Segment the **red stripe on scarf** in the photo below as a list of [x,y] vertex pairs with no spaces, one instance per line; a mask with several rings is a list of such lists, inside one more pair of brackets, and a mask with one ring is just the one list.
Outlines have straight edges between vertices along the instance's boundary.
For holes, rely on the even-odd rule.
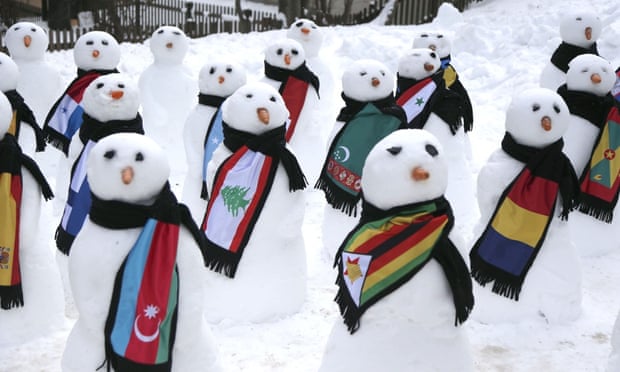
[[588,170],[581,185],[581,190],[585,193],[587,189],[587,194],[592,195],[606,202],[611,203],[615,199],[617,191],[620,187],[620,176],[616,178],[616,179],[611,188],[608,188],[597,182],[592,182],[590,176],[590,170]]
[[533,176],[528,168],[524,168],[523,172],[515,181],[507,197],[521,207],[529,211],[545,215],[550,215],[556,199],[558,185],[553,181],[539,177]]
[[15,247],[13,247],[13,259],[12,272],[11,285],[16,285],[21,283],[21,277],[19,265],[20,259],[19,255],[20,247],[19,235],[20,229],[21,202],[22,198],[22,192],[23,188],[21,180],[21,177],[13,175],[11,178],[11,194],[16,204],[15,238]]
[[67,90],[67,94],[77,102],[80,103],[82,100],[85,89],[89,86],[92,81],[102,75],[98,72],[89,72],[74,82]]
[[428,78],[424,79],[403,92],[402,93],[396,100],[396,103],[401,107],[420,91],[420,90],[424,88],[432,78]]
[[304,105],[309,86],[308,82],[296,78],[291,75],[284,84],[285,84],[282,96],[286,106],[289,111],[289,116],[290,122],[286,132],[285,138],[288,143],[294,134],[299,117]]

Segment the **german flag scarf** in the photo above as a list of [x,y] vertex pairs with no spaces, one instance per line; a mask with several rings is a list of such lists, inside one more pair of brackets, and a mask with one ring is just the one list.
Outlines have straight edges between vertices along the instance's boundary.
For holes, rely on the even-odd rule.
[[525,164],[524,168],[505,189],[486,228],[470,252],[472,277],[483,286],[494,280],[493,292],[518,301],[522,285],[528,272],[544,242],[548,227],[552,219],[558,193],[562,200],[561,219],[567,219],[570,211],[574,208],[578,192],[578,182],[571,164],[562,151],[563,143],[562,139],[542,149],[533,148],[516,143],[510,134],[507,132],[502,142],[502,148],[508,155]]
[[113,368],[117,372],[162,372],[171,370],[172,354],[175,338],[179,292],[179,275],[176,263],[180,225],[184,225],[190,231],[204,255],[204,237],[192,219],[187,207],[178,203],[167,183],[152,206],[137,205],[118,201],[101,200],[94,195],[90,215],[91,222],[104,227],[116,230],[142,227],[142,231],[117,272],[107,318],[104,330],[106,359],[102,366],[107,364],[108,372]]
[[19,235],[21,223],[20,219],[21,213],[22,181],[22,167],[30,172],[41,188],[44,197],[47,201],[53,197],[51,189],[37,165],[32,159],[22,153],[15,137],[11,134],[6,134],[0,142],[0,308],[7,310],[16,307],[23,306],[24,302],[22,290],[22,280],[20,270],[20,246]]
[[361,197],[360,190],[361,173],[365,159],[374,145],[389,134],[398,129],[406,128],[406,116],[402,108],[397,105],[392,95],[380,100],[369,102],[362,102],[353,100],[343,94],[346,105],[341,111],[337,119],[345,123],[332,141],[319,177],[314,187],[324,191],[327,202],[335,208],[341,210],[349,215],[356,215],[357,204]]
[[216,108],[216,111],[211,118],[205,136],[203,144],[204,148],[202,170],[202,183],[201,198],[208,200],[208,193],[206,181],[207,167],[209,161],[210,161],[215,150],[223,140],[222,116],[221,105],[227,97],[224,97],[199,93],[199,104]]
[[467,132],[473,130],[473,109],[471,101],[467,91],[461,82],[455,68],[451,64],[451,56],[449,55],[441,59],[441,68],[443,71],[443,77],[447,88],[457,93],[463,100],[464,104],[463,109],[464,131]]
[[264,72],[266,77],[281,82],[279,89],[289,113],[289,124],[288,122],[285,138],[288,143],[294,134],[300,113],[303,108],[309,87],[312,86],[315,90],[318,97],[319,93],[319,79],[307,66],[305,62],[295,70],[288,70],[271,65],[265,61],[264,64]]
[[562,42],[556,49],[552,55],[550,60],[553,65],[565,73],[568,71],[568,65],[571,60],[576,57],[583,54],[590,54],[599,55],[596,43],[593,43],[589,48],[585,48],[564,42]]
[[[360,222],[347,236],[339,249],[334,266],[338,266],[338,274],[336,282],[339,288],[335,299],[349,331],[353,334],[360,326],[360,319],[366,310],[410,280],[433,258],[440,264],[451,288],[456,312],[455,326],[466,320],[474,304],[471,279],[467,266],[457,249],[448,236],[453,227],[454,220],[451,208],[445,198],[441,197],[434,200],[397,207],[389,210],[382,210],[364,202]],[[413,302],[416,294],[410,294]]]
[[443,77],[443,72],[440,70],[430,77],[420,80],[405,78],[399,75],[397,77],[397,85],[396,102],[403,108],[407,115],[408,128],[423,129],[431,113],[438,115],[447,124],[454,135],[463,124],[464,109],[465,103],[460,95],[447,89]]
[[286,147],[284,125],[259,135],[238,131],[223,123],[224,133],[224,145],[234,153],[224,161],[217,170],[202,227],[207,239],[207,264],[213,270],[224,274],[229,277],[234,277],[240,260],[271,189],[278,167],[281,163],[289,178],[289,188],[291,192],[304,189],[308,185],[296,158]]
[[13,110],[13,118],[8,133],[13,134],[18,140],[20,137],[20,132],[22,123],[29,125],[34,132],[36,143],[36,152],[44,151],[46,145],[42,129],[41,129],[37,123],[33,113],[26,103],[21,95],[15,90],[11,90],[4,93],[8,98]]
[[73,136],[80,128],[82,124],[83,110],[81,103],[84,91],[89,84],[99,76],[111,73],[118,73],[117,69],[109,70],[87,70],[78,69],[76,78],[70,83],[65,91],[54,104],[46,117],[43,129],[47,142],[68,155],[69,145]]
[[79,132],[79,137],[84,146],[80,154],[75,161],[72,167],[67,200],[60,224],[56,230],[55,239],[58,250],[68,256],[75,237],[80,230],[85,220],[91,205],[91,194],[86,175],[87,162],[88,156],[92,148],[100,139],[116,133],[127,132],[144,134],[141,118],[138,114],[133,120],[116,120],[103,123],[84,113],[84,121]]

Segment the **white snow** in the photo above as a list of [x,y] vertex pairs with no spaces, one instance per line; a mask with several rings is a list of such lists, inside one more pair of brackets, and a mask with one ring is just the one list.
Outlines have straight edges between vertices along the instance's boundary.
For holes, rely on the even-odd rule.
[[[526,89],[538,86],[542,69],[561,40],[559,33],[560,19],[571,9],[590,9],[601,17],[602,29],[597,43],[601,56],[608,58],[615,68],[620,62],[620,8],[616,1],[600,0],[529,1],[487,0],[472,5],[461,14],[445,8],[432,23],[418,26],[381,26],[377,24],[323,28],[324,38],[320,55],[333,72],[335,92],[340,93],[342,72],[357,59],[377,59],[396,72],[399,58],[411,47],[414,36],[423,31],[440,31],[452,35],[452,62],[471,97],[474,109],[474,130],[469,134],[473,153],[473,174],[477,174],[491,152],[497,148],[504,133],[505,111],[513,96]],[[470,341],[476,371],[604,371],[611,350],[610,337],[620,306],[618,293],[620,252],[613,252],[601,257],[581,257],[582,278],[582,312],[575,321],[559,325],[536,321],[513,324],[487,325],[470,319],[464,326]],[[303,229],[307,254],[308,274],[306,300],[300,312],[276,321],[255,324],[225,320],[211,326],[219,350],[220,362],[225,371],[317,371],[331,327],[340,316],[333,300],[336,291],[333,264],[322,256],[321,230],[324,202],[322,192],[308,191]],[[205,62],[214,58],[232,58],[247,69],[249,82],[262,76],[264,48],[272,42],[286,37],[286,29],[261,33],[221,34],[191,40],[185,63],[195,76]],[[66,318],[59,331],[22,343],[0,344],[1,370],[26,372],[41,371],[60,372],[60,362],[66,340],[75,318]],[[153,60],[147,44],[121,43],[120,71],[136,79]],[[186,171],[184,149],[180,145],[171,151],[171,184],[177,196],[181,195]],[[49,249],[54,251],[53,228],[58,224],[60,211],[52,211],[52,203],[43,203],[39,239],[46,241]],[[46,60],[59,70],[65,86],[76,74],[72,51],[46,53]],[[40,163],[51,183],[55,182],[57,154],[51,147]],[[334,120],[343,102],[334,98],[327,109]],[[47,317],[46,308],[40,308],[40,317]],[[474,221],[463,221],[473,227]]]

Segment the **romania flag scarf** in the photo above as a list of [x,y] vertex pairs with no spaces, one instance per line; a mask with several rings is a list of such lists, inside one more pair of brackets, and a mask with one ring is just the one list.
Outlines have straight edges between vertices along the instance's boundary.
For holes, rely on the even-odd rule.
[[20,131],[22,123],[26,124],[31,127],[34,132],[36,143],[36,151],[39,152],[44,150],[46,145],[42,129],[41,129],[37,123],[33,113],[20,94],[15,90],[11,90],[4,93],[8,98],[13,110],[13,118],[8,133],[13,134],[16,138],[20,139]]
[[289,120],[285,137],[288,143],[294,134],[301,111],[303,108],[309,87],[312,86],[318,97],[319,93],[319,79],[307,66],[305,62],[295,70],[288,70],[268,64],[265,60],[264,65],[264,72],[266,77],[281,82],[279,89],[289,113]]
[[562,42],[556,49],[552,55],[550,60],[553,65],[565,73],[568,71],[568,65],[571,60],[576,57],[583,54],[590,54],[599,55],[596,43],[593,43],[589,48],[585,48],[564,42]]
[[202,170],[202,183],[201,198],[207,200],[208,196],[208,193],[206,181],[207,167],[209,161],[210,161],[215,150],[223,140],[222,116],[221,105],[227,97],[223,97],[212,95],[201,94],[199,96],[199,104],[213,107],[217,109],[213,116],[212,116],[207,129],[203,145],[204,147]]
[[91,196],[86,173],[88,156],[91,150],[100,139],[115,133],[128,132],[144,134],[141,118],[138,114],[134,119],[125,121],[121,120],[109,121],[104,123],[100,122],[84,113],[84,121],[79,132],[79,137],[84,146],[80,154],[75,161],[72,167],[67,200],[60,223],[56,231],[55,239],[58,250],[68,256],[72,243],[83,225],[91,205]]
[[466,132],[473,130],[473,109],[470,98],[467,91],[461,82],[455,68],[451,64],[451,56],[449,55],[441,59],[441,68],[443,71],[443,78],[447,88],[461,96],[464,102],[463,112],[464,130]]
[[83,109],[81,105],[84,91],[89,84],[99,76],[111,73],[118,73],[117,69],[109,70],[87,70],[78,69],[76,78],[70,83],[65,91],[55,103],[50,110],[46,118],[43,128],[47,142],[68,155],[69,145],[74,134],[80,129],[82,122]]
[[404,111],[396,103],[392,96],[373,102],[361,102],[352,100],[343,95],[347,106],[341,112],[337,120],[346,122],[333,139],[319,177],[314,187],[324,191],[327,202],[335,208],[341,210],[349,215],[356,214],[357,204],[361,197],[360,193],[362,168],[368,154],[374,145],[389,134],[396,130],[406,128],[406,117]]
[[[448,237],[453,225],[454,220],[450,206],[444,197],[434,200],[397,207],[389,210],[382,210],[364,202],[361,219],[357,226],[348,234],[338,251],[335,264],[338,268],[337,284],[339,288],[335,299],[349,331],[353,334],[360,326],[360,318],[367,309],[411,279],[433,258],[441,265],[451,288],[456,312],[455,326],[466,320],[474,304],[471,279],[467,266],[457,249]],[[411,299],[415,302],[415,294],[411,293]]]
[[234,153],[222,163],[216,172],[213,187],[202,226],[207,239],[207,264],[212,270],[223,273],[229,277],[234,277],[240,260],[271,189],[279,165],[281,163],[288,176],[290,191],[302,190],[308,185],[295,156],[286,147],[284,125],[260,135],[256,135],[236,130],[224,123],[224,144]]
[[22,167],[29,171],[41,187],[43,195],[47,201],[53,197],[51,189],[40,170],[34,161],[22,153],[15,137],[7,133],[0,142],[0,308],[7,310],[16,307],[23,306],[24,302],[22,290],[22,280],[20,270],[20,246],[19,235],[21,223],[20,219],[21,213],[22,181]]
[[561,197],[562,203],[561,219],[567,219],[569,213],[574,207],[578,193],[578,185],[574,169],[562,151],[564,141],[560,140],[542,149],[538,149],[517,144],[508,132],[502,142],[502,149],[515,159],[525,163],[524,168],[503,192],[488,225],[470,251],[472,277],[483,286],[494,280],[493,292],[518,301],[522,285],[528,272],[544,242],[548,227],[552,219],[558,193]]

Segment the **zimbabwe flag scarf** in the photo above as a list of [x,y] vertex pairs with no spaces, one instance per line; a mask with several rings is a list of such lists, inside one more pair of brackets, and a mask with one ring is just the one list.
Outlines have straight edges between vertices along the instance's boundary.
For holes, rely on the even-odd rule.
[[232,153],[219,167],[214,178],[213,187],[202,226],[207,239],[207,264],[213,270],[224,274],[229,277],[234,277],[240,260],[271,189],[279,165],[282,164],[289,180],[289,188],[291,192],[304,189],[308,185],[296,158],[286,147],[284,125],[259,135],[238,131],[223,123],[224,133],[224,144]]
[[32,159],[22,153],[15,137],[11,134],[6,134],[0,142],[0,308],[7,310],[16,307],[23,306],[24,302],[22,290],[20,267],[20,246],[19,235],[21,223],[20,219],[22,190],[22,167],[30,172],[41,188],[44,197],[47,201],[53,197],[51,189],[37,165]]
[[[430,201],[401,206],[387,210],[381,210],[364,201],[360,221],[344,240],[337,253],[334,266],[338,266],[338,274],[336,282],[339,288],[335,299],[349,331],[353,333],[359,328],[362,315],[370,307],[411,279],[433,258],[441,265],[452,292],[456,315],[455,326],[466,320],[474,305],[471,278],[467,267],[462,257],[448,236],[453,227],[454,219],[450,205],[443,196]],[[411,293],[411,300],[415,301],[415,294]]]
[[467,132],[473,130],[473,108],[467,91],[461,82],[455,69],[451,64],[451,55],[441,58],[441,68],[443,71],[443,77],[447,88],[457,93],[463,99],[464,105],[463,109],[464,131]]
[[84,121],[79,132],[79,137],[84,147],[72,166],[67,200],[60,223],[55,234],[55,239],[58,250],[64,254],[69,256],[71,245],[82,226],[90,209],[91,195],[86,175],[87,162],[88,156],[92,148],[100,139],[116,133],[128,132],[144,134],[141,116],[137,115],[133,120],[114,120],[103,123],[84,113]]
[[593,43],[589,48],[585,48],[564,42],[562,42],[556,49],[552,55],[550,60],[553,65],[565,73],[568,71],[568,65],[571,60],[576,57],[583,54],[590,54],[599,55],[596,43]]
[[203,144],[204,148],[202,170],[202,183],[201,198],[208,200],[208,191],[206,183],[207,166],[215,150],[223,140],[222,116],[221,105],[227,97],[224,97],[199,93],[199,104],[216,108],[216,111],[211,118],[205,136]]
[[288,143],[294,134],[299,117],[304,105],[308,90],[310,85],[315,89],[317,96],[319,95],[319,79],[307,66],[305,62],[295,70],[288,70],[271,65],[265,61],[264,64],[264,72],[266,77],[281,82],[279,92],[282,96],[286,106],[289,111],[289,124],[288,122],[285,138]]
[[47,142],[60,150],[66,155],[68,155],[69,145],[73,136],[80,128],[82,124],[83,109],[81,105],[84,91],[89,84],[99,76],[111,73],[118,73],[117,69],[109,70],[87,70],[78,69],[76,78],[70,83],[65,91],[54,104],[46,117],[43,129]]
[[143,227],[142,231],[117,272],[107,319],[104,330],[106,359],[102,365],[106,365],[109,372],[113,367],[116,372],[162,372],[171,370],[172,354],[175,338],[179,292],[179,275],[176,263],[180,225],[184,225],[194,237],[204,256],[204,237],[192,219],[189,211],[186,206],[178,203],[167,183],[151,206],[137,205],[119,201],[101,200],[94,195],[90,215],[91,222],[109,229],[125,229]]
[[620,190],[620,156],[615,156],[620,150],[620,115],[617,102],[611,94],[601,97],[586,92],[570,91],[564,85],[559,88],[558,92],[566,102],[570,110],[571,114],[579,116],[596,126],[600,131],[592,150],[589,161],[585,169],[581,172],[580,185],[579,210],[582,212],[608,223],[612,222],[614,209],[617,203]]
[[24,123],[28,125],[33,129],[36,141],[36,152],[44,151],[46,145],[42,129],[41,129],[37,123],[33,113],[26,103],[21,95],[15,90],[11,90],[4,93],[8,98],[13,110],[13,117],[11,125],[8,132],[12,134],[19,139],[20,136],[21,124]]
[[369,102],[356,101],[347,97],[343,92],[342,96],[346,104],[336,120],[346,122],[333,139],[319,177],[314,187],[324,191],[326,200],[330,205],[350,215],[356,215],[357,204],[361,197],[360,192],[360,184],[362,168],[368,154],[374,145],[389,134],[398,129],[406,128],[406,116],[402,108],[397,105],[392,95],[380,100]]
[[548,227],[552,220],[558,194],[561,196],[562,204],[561,219],[567,219],[570,211],[574,208],[578,192],[578,185],[575,173],[570,162],[562,151],[563,143],[561,139],[541,149],[526,146],[516,143],[510,134],[506,133],[502,143],[502,148],[508,155],[525,164],[524,168],[506,188],[500,197],[495,210],[487,226],[470,251],[471,270],[473,278],[483,286],[494,280],[493,292],[518,301],[522,285],[528,272],[544,242]]

